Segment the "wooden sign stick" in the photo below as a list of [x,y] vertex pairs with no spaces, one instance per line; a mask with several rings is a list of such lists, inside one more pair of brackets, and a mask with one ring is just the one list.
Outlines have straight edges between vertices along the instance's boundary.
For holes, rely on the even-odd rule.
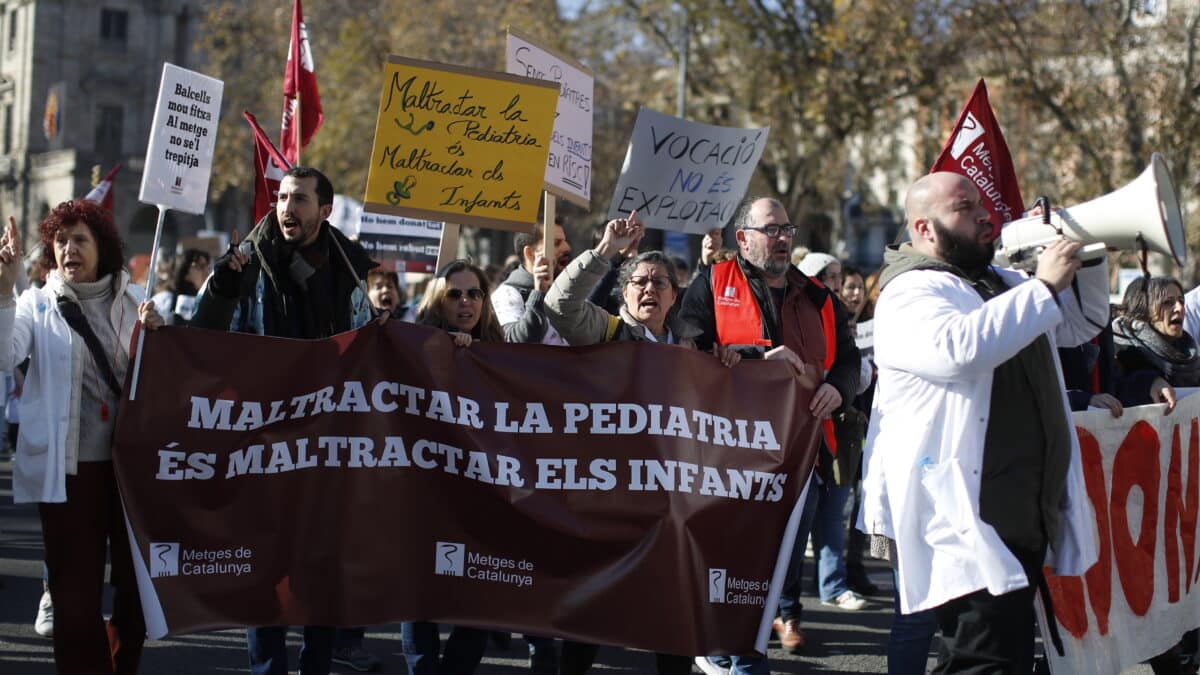
[[555,241],[556,197],[548,191],[544,191],[544,218],[543,255],[548,266],[549,274],[553,280],[555,272]]
[[439,272],[447,265],[458,257],[457,253],[459,244],[461,227],[459,224],[443,223],[443,226],[438,257],[436,265],[435,274]]

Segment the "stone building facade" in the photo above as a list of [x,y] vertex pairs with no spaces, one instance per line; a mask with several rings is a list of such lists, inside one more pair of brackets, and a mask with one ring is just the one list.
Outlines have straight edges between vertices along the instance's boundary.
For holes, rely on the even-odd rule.
[[[198,57],[193,48],[208,0],[0,0],[0,216],[14,215],[31,243],[38,221],[55,203],[87,194],[98,171],[101,176],[119,161],[124,165],[114,184],[115,218],[126,241],[127,254],[150,251],[158,210],[136,200],[164,61],[198,70]],[[203,217],[169,212],[164,231],[164,244],[172,248],[174,241],[206,226]]]

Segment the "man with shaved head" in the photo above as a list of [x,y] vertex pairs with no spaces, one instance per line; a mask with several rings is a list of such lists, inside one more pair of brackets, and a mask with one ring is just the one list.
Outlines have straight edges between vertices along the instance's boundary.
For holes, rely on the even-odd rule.
[[1075,255],[1081,245],[1062,238],[1041,251],[1035,276],[991,267],[998,230],[972,182],[954,173],[933,173],[912,185],[904,203],[911,242],[887,250],[875,318],[875,358],[878,380],[864,458],[863,503],[859,528],[895,543],[888,554],[897,569],[901,611],[906,614],[933,608],[943,635],[937,673],[1028,673],[1033,667],[1034,591],[1040,586],[1046,600],[1043,563],[1061,575],[1081,575],[1098,558],[1095,520],[1084,489],[1079,452],[1055,348],[1079,345],[1098,333],[1108,319],[1107,270],[1103,260],[1083,269]]

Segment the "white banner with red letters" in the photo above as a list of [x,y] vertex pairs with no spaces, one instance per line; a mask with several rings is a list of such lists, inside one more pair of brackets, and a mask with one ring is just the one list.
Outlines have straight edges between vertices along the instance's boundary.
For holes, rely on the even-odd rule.
[[1088,500],[1093,504],[1100,541],[1100,560],[1082,577],[1047,576],[1065,654],[1058,656],[1043,623],[1042,634],[1053,673],[1114,674],[1164,652],[1178,642],[1183,633],[1200,625],[1200,555],[1197,550],[1197,526],[1200,513],[1200,395],[1184,397],[1170,415],[1163,416],[1163,405],[1128,408],[1119,419],[1104,411],[1076,412],[1074,419],[1080,440]]

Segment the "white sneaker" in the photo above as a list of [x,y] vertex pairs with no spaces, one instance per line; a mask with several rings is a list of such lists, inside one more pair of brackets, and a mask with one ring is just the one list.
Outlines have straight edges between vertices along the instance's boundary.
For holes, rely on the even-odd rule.
[[857,611],[862,609],[867,605],[867,601],[863,597],[851,590],[847,590],[837,597],[830,601],[822,601],[822,605],[838,607],[838,608],[849,611]]
[[52,599],[48,590],[45,590],[42,595],[39,604],[37,615],[35,620],[34,629],[37,634],[43,637],[52,637],[54,629],[54,611]]
[[694,660],[695,665],[703,673],[707,675],[730,675],[730,670],[719,666],[713,663],[705,656],[697,656]]

